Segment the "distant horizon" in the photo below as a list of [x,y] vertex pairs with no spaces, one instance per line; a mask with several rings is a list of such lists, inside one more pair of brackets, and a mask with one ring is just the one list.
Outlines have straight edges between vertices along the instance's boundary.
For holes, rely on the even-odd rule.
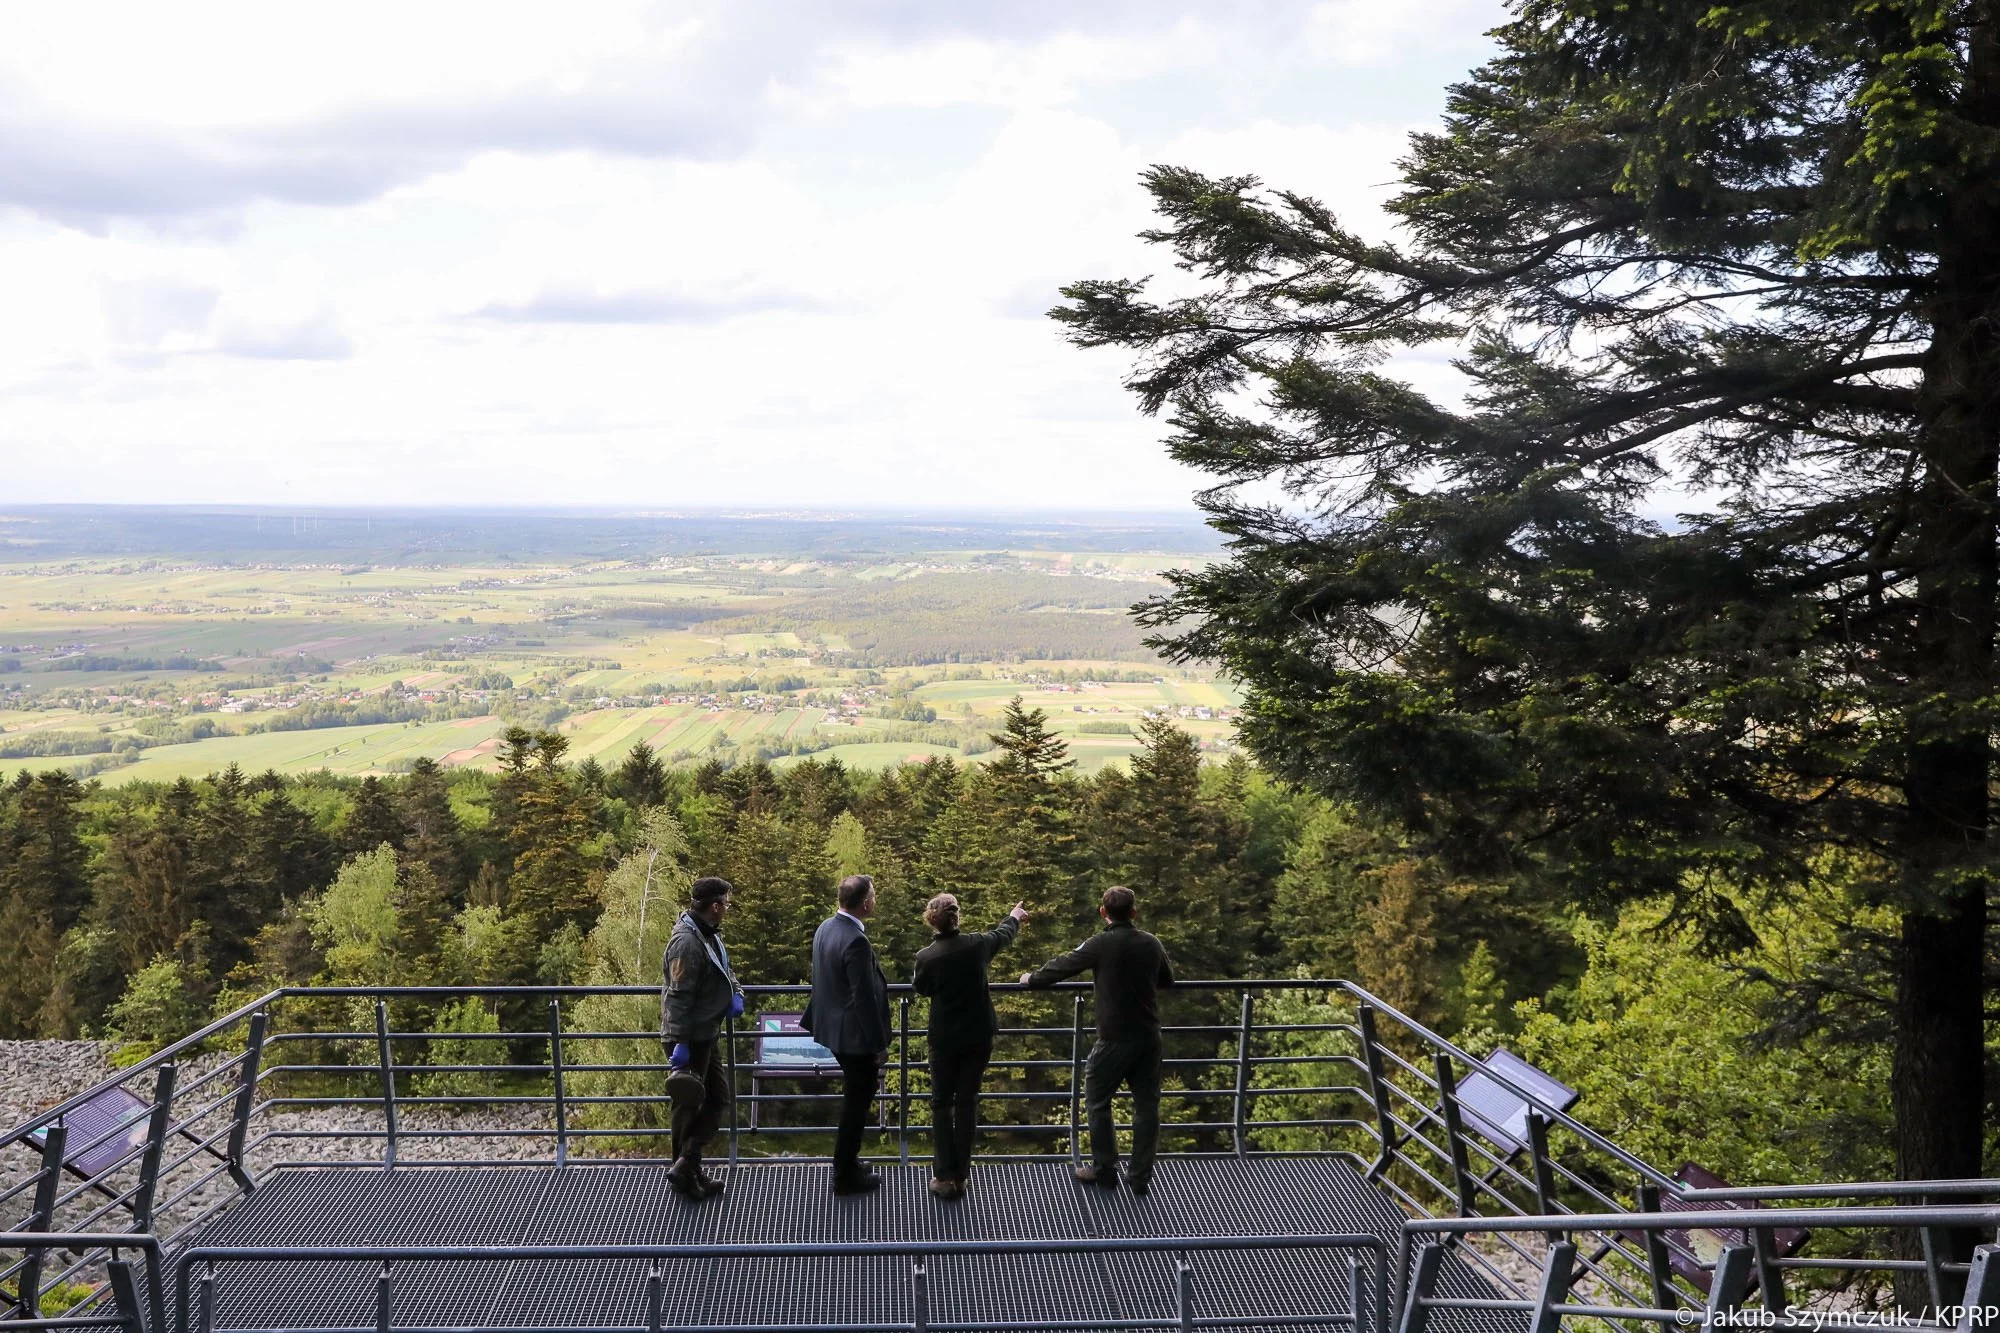
[[1205,527],[1201,511],[1191,503],[1186,508],[1144,507],[1120,508],[1098,507],[960,506],[933,504],[812,506],[808,505],[759,505],[720,502],[664,506],[506,503],[447,504],[364,504],[340,502],[293,504],[239,501],[142,503],[83,500],[53,500],[0,504],[0,515],[49,511],[94,511],[151,513],[197,513],[313,515],[492,515],[522,517],[588,517],[663,519],[680,517],[773,518],[800,521],[840,521],[853,518],[953,518],[965,520],[1016,521],[1025,519],[1070,520],[1099,522],[1114,520],[1182,521]]

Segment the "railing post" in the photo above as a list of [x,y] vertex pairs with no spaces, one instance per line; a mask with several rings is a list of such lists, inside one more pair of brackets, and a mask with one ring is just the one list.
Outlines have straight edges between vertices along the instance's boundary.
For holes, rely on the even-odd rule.
[[657,1263],[649,1267],[645,1292],[645,1326],[648,1333],[661,1333],[663,1321],[663,1275],[661,1267]]
[[1246,990],[1242,993],[1235,1083],[1233,1136],[1235,1153],[1240,1157],[1246,1153],[1246,1106],[1251,1068],[1249,1051],[1252,1027],[1253,1005],[1252,992]]
[[213,1333],[215,1317],[215,1275],[213,1264],[204,1262],[198,1284],[196,1306],[196,1333]]
[[384,1261],[379,1270],[376,1287],[376,1333],[392,1333],[394,1289],[392,1267],[390,1261]]
[[1528,1328],[1528,1333],[1560,1333],[1562,1313],[1560,1308],[1567,1299],[1575,1264],[1576,1246],[1565,1241],[1551,1244],[1542,1274]]
[[1363,1277],[1364,1266],[1357,1252],[1349,1251],[1346,1256],[1350,1297],[1351,1327],[1354,1333],[1369,1333],[1367,1303],[1364,1298]]
[[1435,1060],[1441,1114],[1444,1122],[1460,1217],[1476,1216],[1476,1195],[1468,1160],[1462,1124],[1455,1089],[1455,1072],[1448,1054],[1438,1053]]
[[[1557,1196],[1552,1163],[1549,1152],[1547,1121],[1539,1112],[1531,1109],[1526,1113],[1526,1119],[1538,1213],[1544,1216],[1552,1216],[1557,1210]],[[1567,1239],[1567,1232],[1557,1235],[1558,1240]]]
[[1436,1243],[1425,1243],[1417,1249],[1414,1268],[1399,1320],[1398,1333],[1425,1333],[1430,1313],[1427,1302],[1434,1292],[1443,1256],[1443,1246]]
[[1388,1105],[1388,1096],[1376,1031],[1374,1007],[1361,1003],[1356,1009],[1357,1025],[1361,1039],[1363,1061],[1369,1082],[1369,1089],[1376,1116],[1382,1152],[1366,1174],[1370,1180],[1380,1176],[1392,1160],[1396,1141],[1394,1127]]
[[1923,1227],[1917,1231],[1929,1299],[1933,1308],[1943,1308],[1945,1301],[1942,1265],[1949,1250],[1948,1234],[1942,1227]]
[[567,1112],[565,1076],[562,1058],[562,1022],[559,996],[551,999],[549,1006],[550,1057],[554,1097],[554,1110],[557,1145],[557,1166],[567,1165]]
[[1749,1231],[1760,1289],[1760,1300],[1765,1310],[1782,1315],[1786,1308],[1783,1272],[1778,1262],[1774,1237],[1770,1228],[1754,1228]]
[[1175,1267],[1176,1289],[1176,1309],[1180,1333],[1194,1333],[1196,1326],[1193,1305],[1193,1269],[1185,1260],[1177,1258]]
[[899,1085],[898,1136],[899,1158],[902,1164],[909,1163],[909,1083],[910,1073],[909,1050],[909,1021],[910,999],[907,994],[899,998]]
[[[67,1127],[59,1118],[44,1130],[42,1165],[37,1175],[32,1214],[23,1230],[31,1232],[45,1232],[52,1229],[55,1201],[66,1150]],[[16,1281],[16,1298],[21,1317],[31,1319],[40,1317],[40,1275],[44,1250],[39,1246],[25,1248]]]
[[152,1231],[156,1193],[167,1133],[171,1123],[172,1107],[177,1081],[177,1066],[170,1063],[161,1067],[156,1078],[155,1092],[149,1120],[146,1144],[139,1164],[139,1177],[131,1203],[133,1223],[131,1230],[138,1234]]
[[1983,1245],[1974,1248],[1961,1303],[1961,1316],[1957,1324],[1957,1333],[1972,1333],[1988,1324],[1986,1313],[2000,1303],[2000,1245]]
[[912,1327],[915,1333],[928,1333],[930,1326],[928,1292],[927,1264],[923,1257],[918,1257],[913,1264],[911,1272],[911,1293]]
[[392,1170],[396,1160],[398,1131],[395,1081],[385,1000],[377,999],[375,1007],[380,1073],[385,1120],[384,1170]]
[[[1651,1296],[1655,1309],[1673,1309],[1677,1305],[1672,1283],[1669,1254],[1664,1235],[1658,1230],[1648,1229],[1642,1233],[1643,1245],[1647,1258]],[[1636,1188],[1636,1203],[1640,1213],[1657,1213],[1661,1211],[1660,1202],[1661,1196],[1658,1186],[1648,1181],[1641,1181]]]
[[243,1063],[239,1076],[239,1088],[226,1155],[230,1173],[245,1193],[254,1191],[255,1183],[248,1173],[244,1161],[249,1123],[254,1106],[268,1021],[266,1012],[258,1009],[250,1018]]
[[1081,1163],[1081,1099],[1083,1079],[1083,996],[1079,994],[1074,997],[1070,1078],[1069,1134],[1070,1153],[1073,1165]]
[[1705,1322],[1710,1328],[1727,1326],[1725,1316],[1739,1308],[1746,1296],[1754,1259],[1752,1250],[1745,1246],[1729,1246],[1722,1249],[1712,1272],[1708,1297],[1704,1308],[1707,1316]]
[[[730,1014],[725,1019],[725,1057],[728,1083],[730,1088],[729,1111],[729,1164],[733,1167],[738,1160],[739,1112],[735,1055],[736,1041],[735,1014]],[[754,1081],[751,1089],[754,1095]]]
[[148,1318],[145,1305],[141,1298],[132,1263],[128,1260],[118,1258],[109,1260],[106,1266],[107,1279],[112,1292],[113,1306],[127,1333],[148,1333]]

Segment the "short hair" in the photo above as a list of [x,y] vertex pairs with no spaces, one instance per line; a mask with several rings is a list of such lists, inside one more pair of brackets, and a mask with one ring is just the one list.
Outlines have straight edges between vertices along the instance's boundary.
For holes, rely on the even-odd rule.
[[863,874],[846,876],[839,883],[837,892],[838,902],[841,908],[851,910],[860,906],[872,892],[874,887],[871,876]]
[[949,893],[942,893],[929,900],[923,918],[932,929],[940,933],[946,933],[957,929],[960,918],[960,906],[955,896]]
[[1133,917],[1136,907],[1136,896],[1130,888],[1123,886],[1113,886],[1105,890],[1100,903],[1107,917],[1115,921],[1130,921]]
[[692,903],[697,907],[705,907],[733,892],[733,885],[724,878],[711,876],[696,879],[691,888]]

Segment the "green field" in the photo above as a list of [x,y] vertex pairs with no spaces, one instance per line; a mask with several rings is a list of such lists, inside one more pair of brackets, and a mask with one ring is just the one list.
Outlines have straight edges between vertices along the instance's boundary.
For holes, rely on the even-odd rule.
[[[1012,697],[1046,710],[1085,773],[1123,760],[1138,742],[1102,730],[1163,710],[1217,755],[1232,744],[1234,693],[1206,676],[1134,658],[1030,653],[1119,618],[1153,571],[1176,561],[1156,553],[1032,551],[883,552],[851,558],[787,554],[507,565],[205,565],[172,557],[0,565],[0,749],[144,747],[130,763],[99,753],[0,758],[0,769],[64,767],[97,773],[107,783],[195,776],[234,763],[249,771],[401,772],[417,757],[490,768],[506,726],[554,727],[570,739],[570,758],[614,766],[641,740],[676,764],[806,749],[866,768],[982,746]],[[665,701],[778,682],[795,688],[779,707],[724,693],[712,704]],[[285,709],[313,709],[311,730],[263,732]],[[1142,681],[1059,687],[1087,671],[1145,675]],[[908,655],[929,635],[936,651],[874,663],[885,637]],[[803,604],[813,629],[774,627],[768,622]],[[977,598],[1042,597],[986,615]],[[993,660],[970,660],[961,632],[981,639]],[[934,607],[933,585],[971,603]],[[195,725],[223,733],[184,741]],[[189,657],[213,670],[165,665]]]

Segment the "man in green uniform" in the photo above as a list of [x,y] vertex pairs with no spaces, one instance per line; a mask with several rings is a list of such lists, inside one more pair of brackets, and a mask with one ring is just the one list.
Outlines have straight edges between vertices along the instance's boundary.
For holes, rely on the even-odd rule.
[[1115,1188],[1119,1158],[1111,1102],[1120,1085],[1129,1086],[1133,1101],[1133,1142],[1128,1181],[1135,1194],[1147,1194],[1157,1147],[1162,1055],[1157,989],[1175,984],[1166,953],[1158,938],[1135,927],[1136,897],[1128,887],[1114,886],[1104,892],[1099,910],[1106,928],[1071,951],[1020,979],[1029,988],[1043,988],[1087,970],[1093,972],[1096,1039],[1086,1066],[1085,1094],[1093,1160],[1074,1169],[1077,1181]]
[[675,1160],[667,1176],[675,1191],[697,1199],[722,1191],[722,1178],[702,1170],[702,1150],[728,1111],[732,1095],[727,1065],[718,1036],[724,1019],[743,1013],[744,996],[734,977],[720,929],[734,887],[722,878],[705,877],[692,884],[692,906],[678,919],[663,957],[662,1041],[669,1051],[672,1147]]

